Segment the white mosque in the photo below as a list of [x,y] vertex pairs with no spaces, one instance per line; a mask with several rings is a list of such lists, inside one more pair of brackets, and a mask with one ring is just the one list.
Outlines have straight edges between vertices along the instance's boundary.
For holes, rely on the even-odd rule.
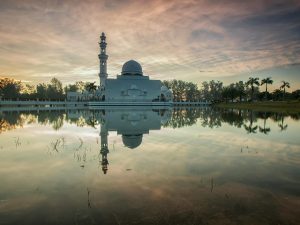
[[107,69],[107,62],[108,56],[106,53],[106,37],[104,33],[101,34],[99,44],[100,50],[100,54],[98,55],[100,62],[100,74],[99,72],[100,82],[101,100],[108,102],[146,102],[161,101],[163,102],[172,100],[172,92],[162,85],[162,82],[159,80],[150,80],[148,76],[144,76],[141,65],[137,62],[133,60],[129,60],[123,65],[121,75],[117,75],[116,79],[108,78]]
[[[100,37],[99,48],[100,46],[100,54],[98,55],[100,63],[100,71],[99,75],[100,81],[100,87],[96,92],[94,98],[96,97],[98,103],[116,104],[120,103],[120,105],[126,103],[139,104],[137,103],[148,104],[157,104],[171,102],[172,100],[172,93],[169,89],[164,86],[160,80],[150,80],[149,77],[144,74],[141,65],[137,62],[133,60],[130,60],[125,63],[122,68],[121,75],[119,75],[115,78],[108,78],[107,69],[107,62],[108,56],[106,53],[106,37],[103,32]],[[85,100],[90,99],[87,93],[75,94],[68,93],[68,100]]]

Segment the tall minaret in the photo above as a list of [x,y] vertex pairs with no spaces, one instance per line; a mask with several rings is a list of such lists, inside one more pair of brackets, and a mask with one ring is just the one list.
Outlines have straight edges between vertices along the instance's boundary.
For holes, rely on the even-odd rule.
[[108,55],[106,55],[106,45],[107,45],[106,41],[106,37],[103,31],[100,37],[99,48],[100,46],[100,54],[98,55],[100,63],[100,71],[99,75],[100,79],[100,87],[105,87],[105,82],[107,78],[108,74],[107,73],[107,63]]

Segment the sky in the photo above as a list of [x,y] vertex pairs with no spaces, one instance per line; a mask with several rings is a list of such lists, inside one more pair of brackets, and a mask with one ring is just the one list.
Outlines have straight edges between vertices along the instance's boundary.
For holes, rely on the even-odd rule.
[[108,71],[110,77],[120,74],[122,66],[127,60],[134,59],[142,65],[144,73],[152,79],[170,80],[177,79],[194,82],[200,85],[205,80],[220,80],[226,84],[241,80],[246,81],[250,76],[259,78],[272,77],[274,82],[270,89],[279,88],[281,80],[290,81],[291,90],[300,89],[300,1],[256,0],[247,1],[229,0],[110,0],[0,0],[0,77],[8,77],[34,84],[48,81],[55,76],[65,84],[73,83],[77,81],[99,81],[98,75],[99,71],[99,37],[101,32],[105,32],[107,37]]

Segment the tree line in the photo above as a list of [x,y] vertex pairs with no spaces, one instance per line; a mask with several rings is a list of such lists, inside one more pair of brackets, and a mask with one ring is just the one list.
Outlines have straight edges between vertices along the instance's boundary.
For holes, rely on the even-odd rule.
[[[287,89],[291,87],[288,81],[282,81],[280,86],[272,92],[268,92],[268,87],[274,83],[271,77],[264,78],[260,81],[258,77],[249,77],[248,81],[240,81],[226,85],[219,81],[214,80],[202,82],[200,89],[195,83],[182,81],[180,80],[163,81],[163,84],[167,87],[172,90],[173,96],[173,101],[203,101],[216,102],[243,101],[266,100],[272,100],[276,101],[285,100],[300,100],[300,89],[292,92],[288,92]],[[262,87],[263,91],[260,91],[260,87]]]
[[63,86],[61,81],[54,77],[50,81],[49,83],[40,83],[36,85],[24,84],[26,83],[9,78],[0,78],[0,99],[27,100],[66,100],[66,93],[70,91],[74,92],[91,91],[96,89],[95,81],[94,83],[78,81],[74,84],[70,84],[65,86]]
[[[300,100],[300,89],[292,92],[286,91],[291,87],[288,81],[282,81],[280,86],[272,92],[268,92],[268,87],[274,83],[271,77],[264,78],[260,81],[258,77],[249,77],[248,81],[240,81],[226,85],[219,81],[214,80],[202,82],[200,89],[196,83],[179,80],[162,81],[163,85],[172,90],[173,96],[173,101],[177,102],[188,101],[194,102],[198,101],[221,102],[236,101],[272,100],[276,101],[283,100]],[[54,77],[50,81],[49,83],[41,83],[35,86],[33,85],[23,83],[23,82],[8,78],[0,78],[0,99],[29,100],[66,100],[66,93],[70,91],[75,92],[81,92],[85,91],[94,92],[97,88],[94,81],[93,83],[88,82],[78,81],[73,84],[63,86],[61,81]],[[263,87],[261,92],[259,87]]]

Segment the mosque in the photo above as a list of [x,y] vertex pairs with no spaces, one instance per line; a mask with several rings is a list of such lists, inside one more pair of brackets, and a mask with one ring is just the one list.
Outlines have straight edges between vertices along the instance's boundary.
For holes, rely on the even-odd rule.
[[98,55],[100,63],[100,71],[99,75],[100,79],[100,93],[99,91],[101,101],[110,102],[167,102],[172,100],[172,92],[165,87],[160,80],[150,80],[148,76],[144,75],[141,65],[137,62],[133,60],[130,60],[125,63],[122,68],[121,75],[117,75],[116,79],[108,78],[107,69],[107,62],[108,56],[106,53],[106,37],[103,32],[100,37],[99,48],[100,46],[100,54]]
[[82,93],[72,92],[67,93],[67,99],[70,101],[89,101],[93,99],[98,101],[90,102],[90,105],[109,105],[113,104],[118,105],[131,104],[156,105],[165,104],[172,101],[172,92],[168,88],[164,86],[160,80],[151,80],[148,75],[147,77],[143,72],[141,65],[137,62],[133,60],[130,60],[125,63],[122,68],[121,75],[119,75],[115,78],[108,78],[107,69],[107,62],[108,56],[106,53],[106,37],[103,32],[100,37],[99,47],[100,47],[99,59],[100,63],[100,71],[99,75],[100,81],[100,86],[93,95],[87,91]]

